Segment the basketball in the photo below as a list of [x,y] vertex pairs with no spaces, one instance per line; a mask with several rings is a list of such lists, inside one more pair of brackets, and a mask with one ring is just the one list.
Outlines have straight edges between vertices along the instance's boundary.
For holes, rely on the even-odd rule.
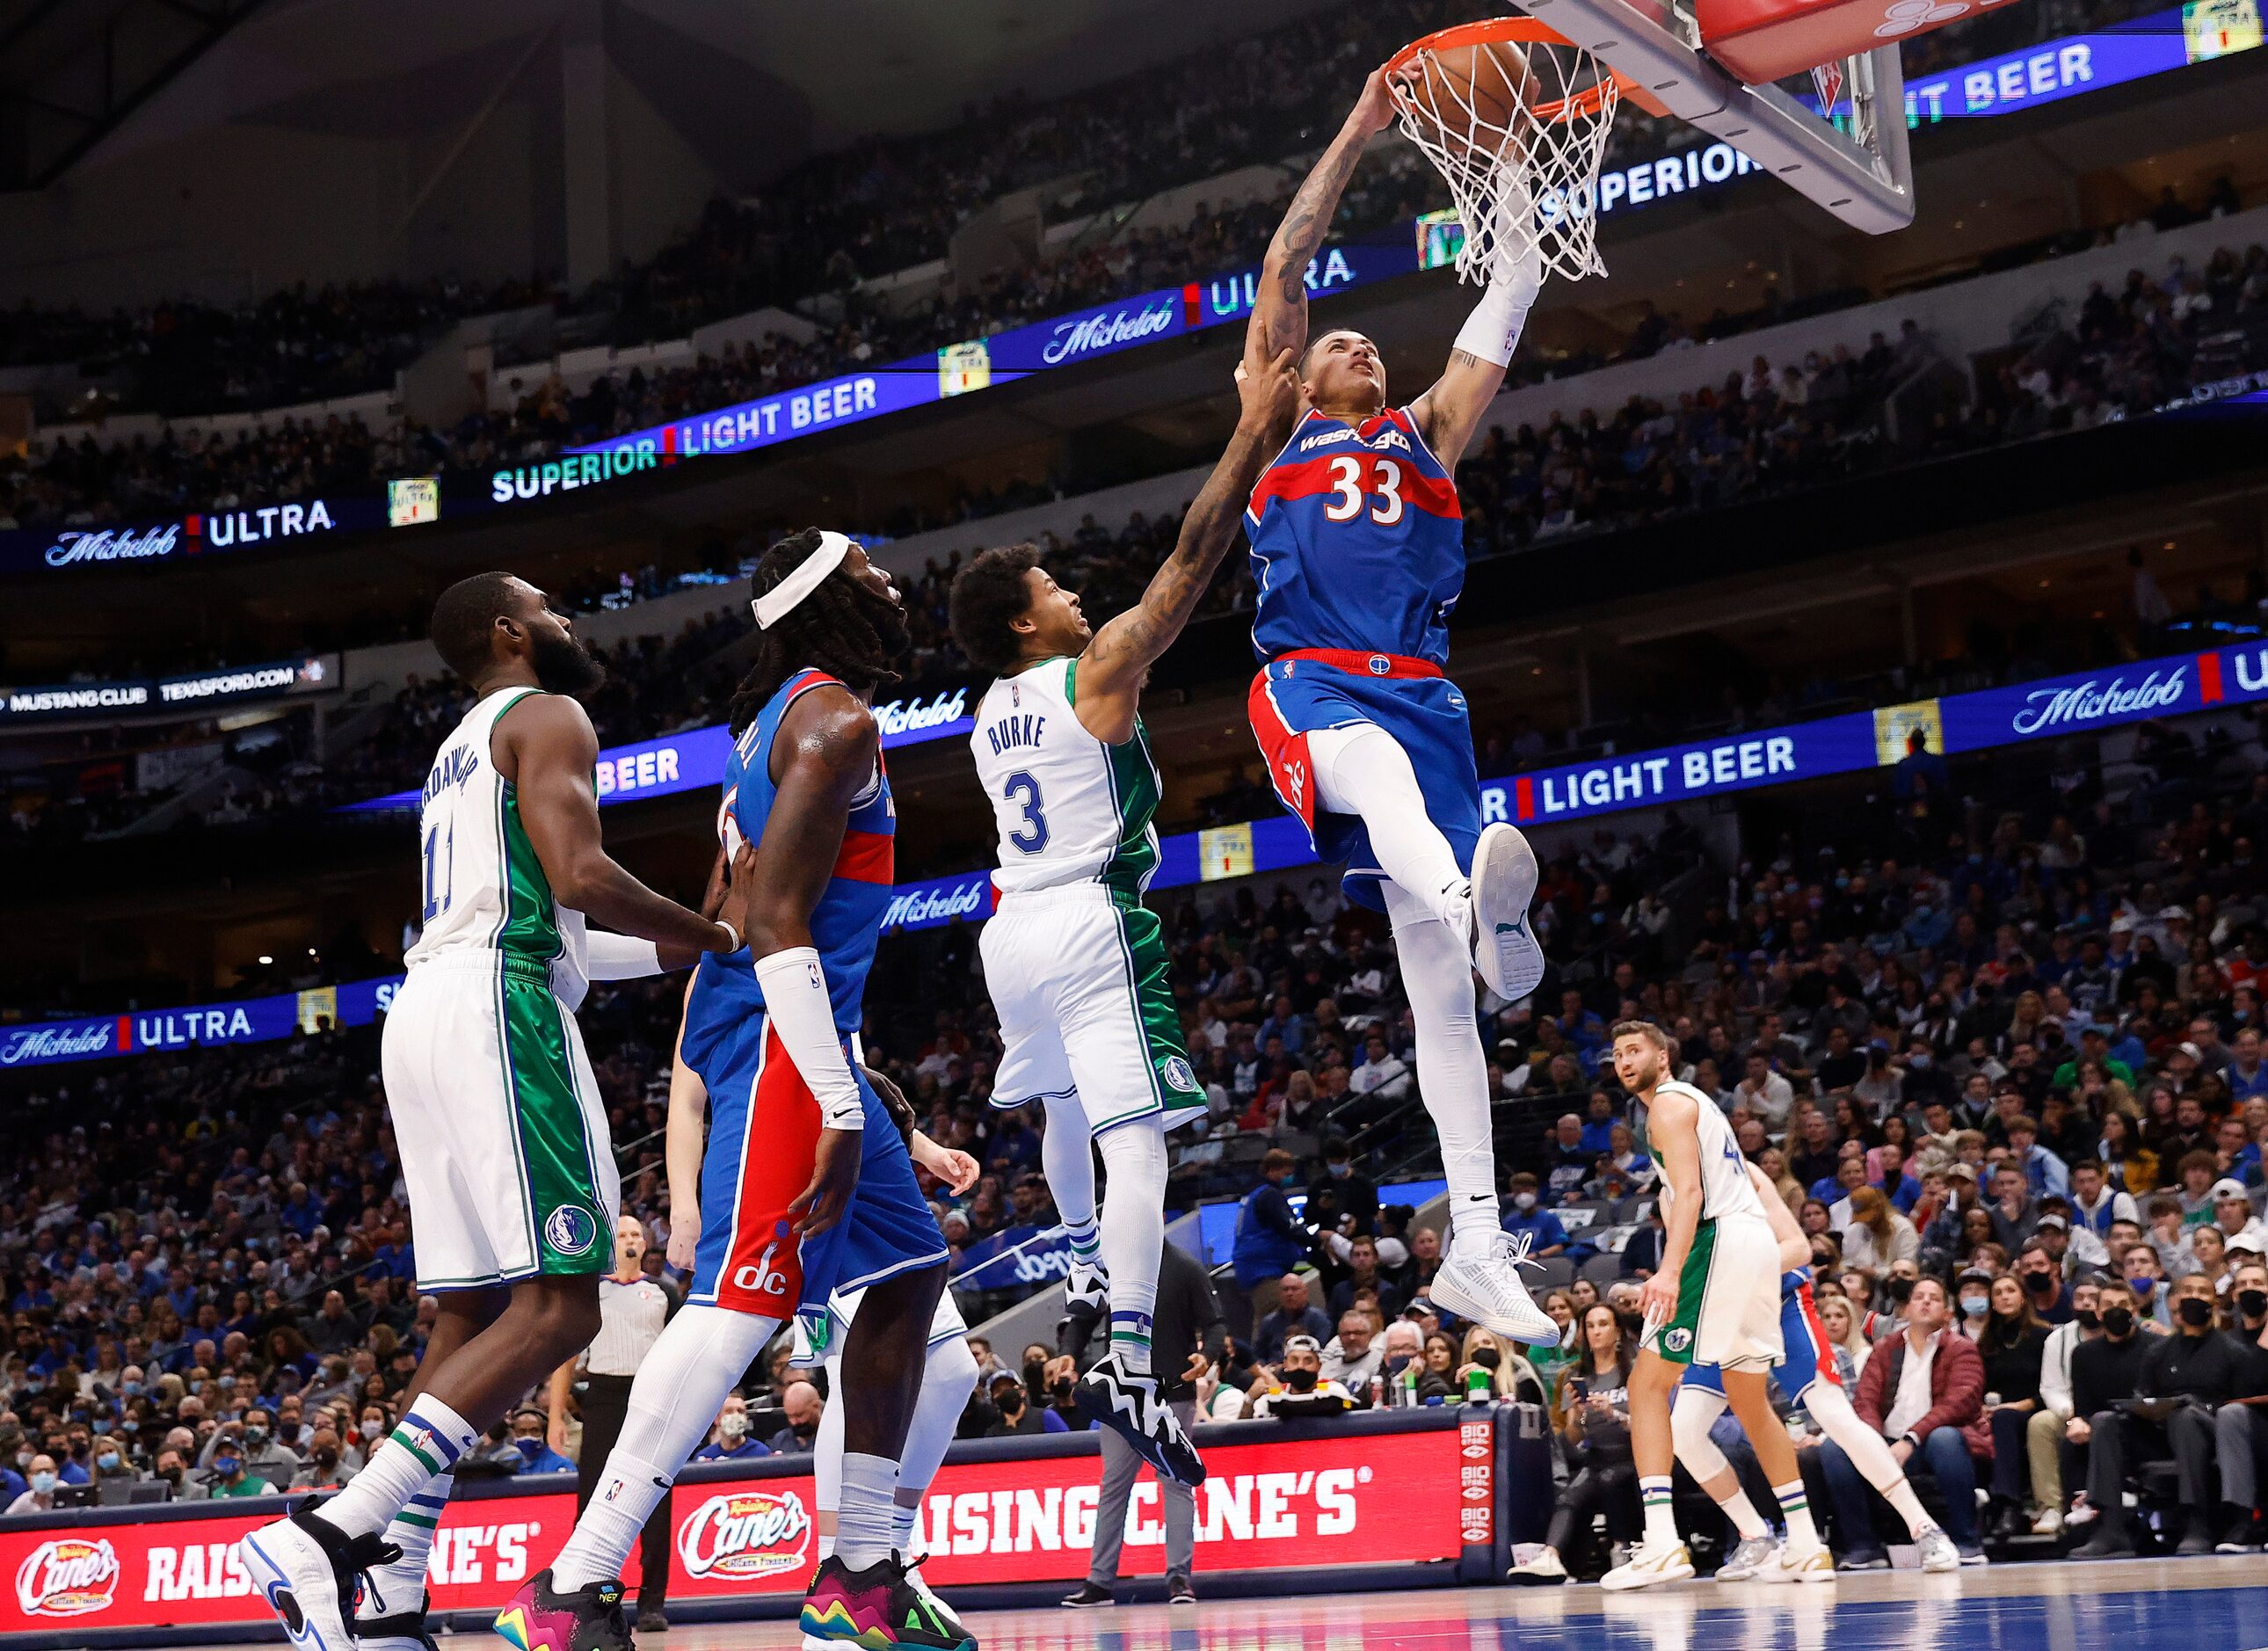
[[1408,105],[1439,128],[1442,143],[1453,156],[1462,158],[1474,153],[1517,155],[1538,92],[1526,51],[1517,43],[1505,41],[1444,48],[1422,53],[1410,70],[1403,92]]

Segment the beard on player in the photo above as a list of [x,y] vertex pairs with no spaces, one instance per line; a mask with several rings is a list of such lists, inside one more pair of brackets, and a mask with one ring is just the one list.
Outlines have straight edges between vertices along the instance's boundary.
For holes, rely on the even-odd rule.
[[591,645],[563,628],[532,631],[529,659],[540,685],[545,692],[582,699],[604,683],[608,671],[603,659]]

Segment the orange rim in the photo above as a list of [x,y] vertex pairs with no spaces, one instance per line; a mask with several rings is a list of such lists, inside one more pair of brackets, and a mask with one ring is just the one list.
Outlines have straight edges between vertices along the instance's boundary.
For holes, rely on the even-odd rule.
[[[1429,33],[1403,47],[1382,66],[1390,78],[1408,70],[1420,55],[1447,48],[1506,42],[1560,46],[1584,50],[1539,20],[1525,16],[1505,16],[1453,26]],[[1619,96],[1638,90],[1636,83],[1609,67],[1598,81],[1569,97],[1535,106],[1529,112],[1535,119],[1554,124],[1596,114],[1604,106],[1607,85],[1611,82]]]

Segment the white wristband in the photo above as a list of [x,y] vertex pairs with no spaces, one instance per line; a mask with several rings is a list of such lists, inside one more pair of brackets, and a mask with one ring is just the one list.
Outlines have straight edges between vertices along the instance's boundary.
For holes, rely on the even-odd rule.
[[593,930],[586,933],[586,977],[597,982],[642,977],[661,973],[657,945],[653,940]]
[[1501,367],[1510,363],[1535,297],[1532,288],[1523,291],[1508,284],[1491,282],[1455,338],[1455,348]]
[[819,1106],[824,1127],[845,1131],[863,1129],[865,1118],[863,1098],[835,1023],[823,968],[814,947],[802,947],[775,952],[756,960],[754,966],[770,1023]]

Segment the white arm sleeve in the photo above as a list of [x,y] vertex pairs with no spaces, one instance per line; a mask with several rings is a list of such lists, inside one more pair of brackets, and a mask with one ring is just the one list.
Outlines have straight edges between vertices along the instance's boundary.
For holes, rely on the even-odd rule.
[[652,940],[593,930],[586,932],[586,975],[592,981],[615,980],[649,977],[661,972],[656,943]]
[[1508,365],[1541,285],[1541,271],[1524,266],[1513,279],[1492,279],[1457,336],[1454,347],[1500,367]]
[[753,969],[762,988],[770,1021],[800,1075],[817,1100],[825,1128],[850,1131],[864,1128],[863,1100],[835,1023],[823,969],[814,948],[802,946],[773,953],[757,960]]

